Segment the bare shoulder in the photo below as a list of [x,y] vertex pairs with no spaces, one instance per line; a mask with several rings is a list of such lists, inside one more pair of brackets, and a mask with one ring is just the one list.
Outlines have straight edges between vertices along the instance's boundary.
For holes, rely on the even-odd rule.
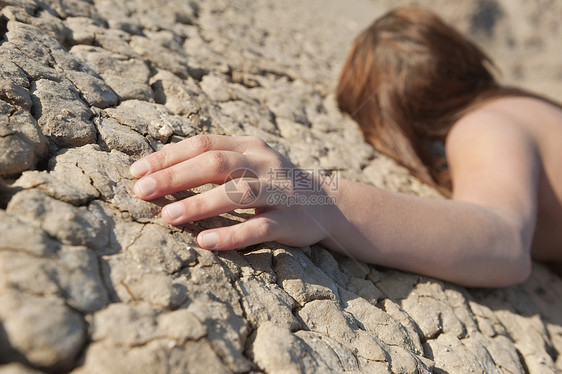
[[526,221],[530,218],[535,207],[534,199],[541,162],[537,138],[527,118],[519,108],[524,103],[505,99],[498,99],[466,115],[455,124],[447,137],[446,150],[453,183],[453,199],[475,203],[520,216]]
[[507,98],[494,101],[463,116],[458,122],[454,124],[446,139],[447,155],[450,164],[466,164],[467,158],[494,157],[499,151],[510,152],[503,157],[513,157],[513,151],[517,154],[529,152],[538,145],[535,132],[529,124],[527,108],[520,110],[522,106],[534,106],[538,103],[525,101],[521,102],[518,98]]
[[494,100],[462,117],[458,122],[454,124],[447,138],[446,144],[449,163],[454,163],[466,161],[466,156],[481,153],[488,153],[492,154],[503,152],[505,158],[526,158],[540,157],[533,160],[548,163],[550,159],[560,159],[560,149],[559,145],[562,141],[562,108],[538,99],[527,97],[508,97]]
[[548,137],[553,132],[562,132],[562,108],[556,106],[542,100],[530,97],[506,97],[491,101],[461,118],[453,127],[449,135],[451,140],[466,136],[473,132],[480,132],[485,130],[489,135],[506,132],[510,134],[532,138],[541,143],[542,137]]
[[447,139],[446,148],[453,184],[453,200],[469,202],[490,208],[499,213],[520,228],[525,243],[532,243],[532,254],[537,259],[562,261],[562,252],[560,246],[562,239],[560,228],[562,224],[562,157],[562,108],[540,100],[527,98],[507,98],[494,101],[466,115],[454,125]]
[[497,135],[502,135],[511,134],[514,136],[526,136],[530,135],[527,129],[526,122],[527,113],[531,107],[536,111],[537,103],[526,98],[501,98],[493,101],[481,107],[474,110],[461,118],[458,122],[454,124],[447,139],[447,143],[456,146],[458,142],[463,142],[468,138],[485,138]]

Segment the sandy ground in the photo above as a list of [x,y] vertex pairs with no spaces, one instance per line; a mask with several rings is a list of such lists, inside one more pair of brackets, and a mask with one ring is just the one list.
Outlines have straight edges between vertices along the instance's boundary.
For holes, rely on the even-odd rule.
[[[259,136],[303,168],[340,170],[340,176],[391,190],[435,197],[436,193],[366,145],[356,124],[336,111],[332,93],[350,42],[362,29],[391,6],[407,1],[335,1],[111,0],[2,0],[0,62],[0,225],[0,373],[66,372],[83,373],[393,373],[560,373],[562,369],[562,280],[537,263],[530,279],[522,285],[496,290],[467,289],[433,279],[363,264],[316,246],[295,248],[268,242],[240,251],[214,253],[200,249],[193,238],[200,230],[241,221],[245,214],[227,214],[177,227],[165,224],[159,217],[160,207],[170,200],[143,202],[130,194],[135,180],[127,172],[132,161],[170,143],[201,133]],[[560,24],[562,1],[485,0],[458,2],[437,0],[416,2],[434,9],[480,43],[503,69],[505,80],[561,99]]]

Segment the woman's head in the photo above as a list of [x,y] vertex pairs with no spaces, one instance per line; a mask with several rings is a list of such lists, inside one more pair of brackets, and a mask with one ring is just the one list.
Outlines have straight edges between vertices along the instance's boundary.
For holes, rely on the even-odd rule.
[[431,12],[416,8],[408,7],[394,10],[375,21],[372,25],[359,35],[353,44],[340,77],[337,93],[338,106],[353,117],[359,124],[367,140],[380,150],[394,158],[413,171],[415,175],[426,182],[439,179],[438,170],[432,165],[436,160],[428,155],[428,144],[434,140],[443,141],[453,124],[469,106],[473,104],[484,94],[499,88],[488,68],[493,66],[490,59],[477,47]]

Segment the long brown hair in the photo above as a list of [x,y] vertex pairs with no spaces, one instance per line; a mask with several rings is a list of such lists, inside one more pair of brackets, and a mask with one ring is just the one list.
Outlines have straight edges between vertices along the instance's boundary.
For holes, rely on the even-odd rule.
[[444,144],[445,139],[453,124],[477,105],[495,97],[504,96],[537,96],[518,89],[503,87],[497,83],[492,73],[495,65],[486,54],[432,12],[414,7],[404,7],[393,10],[377,20],[357,37],[352,46],[341,74],[337,90],[337,101],[341,110],[350,114],[358,123],[367,141],[380,151],[393,158],[406,167],[422,181],[436,187],[446,195],[450,195],[451,183],[444,155],[434,152],[436,144]]

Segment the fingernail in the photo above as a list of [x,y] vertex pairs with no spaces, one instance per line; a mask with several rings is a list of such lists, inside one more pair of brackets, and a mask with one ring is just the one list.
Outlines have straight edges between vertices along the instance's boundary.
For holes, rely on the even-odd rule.
[[141,196],[148,197],[152,195],[156,190],[156,181],[152,178],[150,177],[139,180],[135,185],[134,188],[136,194]]
[[209,249],[214,249],[216,246],[218,242],[218,236],[216,233],[212,232],[210,233],[201,234],[199,235],[199,239],[198,241],[202,242],[204,248]]
[[165,206],[163,209],[163,214],[167,215],[170,219],[170,220],[174,221],[184,215],[184,208],[183,204],[179,203],[175,203]]
[[135,177],[135,178],[139,178],[149,173],[150,170],[148,162],[144,160],[139,160],[131,165],[130,170],[131,175]]

